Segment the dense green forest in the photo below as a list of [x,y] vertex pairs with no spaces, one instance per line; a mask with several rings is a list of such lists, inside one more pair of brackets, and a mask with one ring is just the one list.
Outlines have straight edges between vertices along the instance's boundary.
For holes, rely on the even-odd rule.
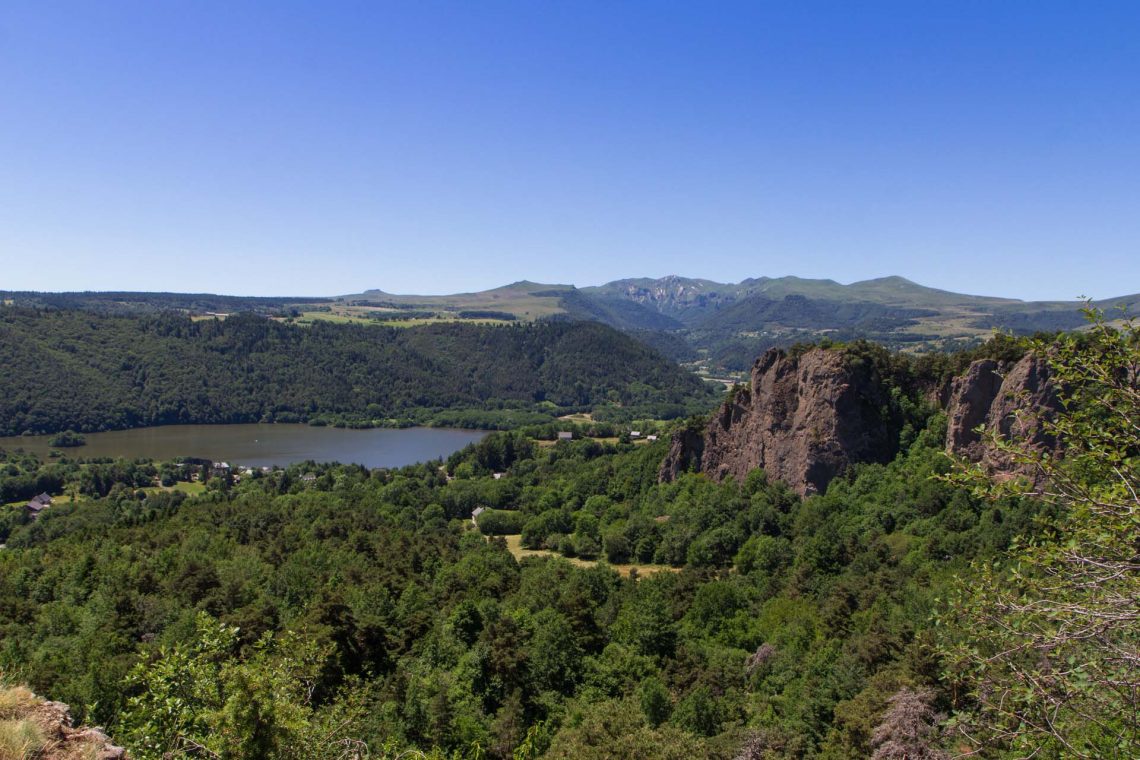
[[80,311],[0,308],[0,365],[10,369],[0,376],[0,434],[45,433],[71,429],[84,432],[162,424],[313,421],[357,425],[432,423],[491,427],[541,421],[572,411],[594,411],[599,419],[672,418],[705,410],[715,402],[715,391],[644,345],[598,323],[538,323],[496,327],[467,324],[443,324],[399,329],[374,325],[318,323],[303,328],[248,314],[199,321],[174,313],[134,316],[112,316]]
[[[124,467],[105,497],[57,506],[36,522],[14,527],[0,560],[0,667],[103,724],[143,757],[157,757],[181,736],[215,747],[248,721],[264,725],[268,744],[309,746],[315,726],[343,725],[337,738],[356,738],[375,748],[435,747],[465,756],[507,757],[525,743],[549,757],[730,757],[757,731],[779,756],[866,757],[876,715],[901,685],[935,683],[938,669],[928,646],[932,600],[969,558],[994,555],[1030,527],[1035,508],[1016,499],[987,504],[929,476],[948,470],[937,419],[891,466],[867,466],[807,503],[757,472],[744,483],[718,485],[693,474],[667,485],[655,480],[664,445],[605,444],[586,439],[543,449],[521,434],[499,433],[449,460],[450,479],[433,464],[372,474],[358,467],[303,465],[233,483],[215,478],[201,497],[136,489],[156,468]],[[577,555],[660,561],[677,569],[630,581],[601,564],[591,570],[544,557],[517,562],[501,542],[481,537],[467,519],[477,505],[523,514],[530,542],[551,525],[568,535]],[[270,693],[278,668],[306,669],[311,700]],[[262,700],[257,716],[229,714],[225,706],[236,695]],[[152,717],[159,706],[182,711],[165,719]]]

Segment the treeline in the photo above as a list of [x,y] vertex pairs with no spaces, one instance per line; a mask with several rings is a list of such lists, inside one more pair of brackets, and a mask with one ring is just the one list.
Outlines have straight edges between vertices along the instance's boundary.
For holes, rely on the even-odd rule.
[[71,429],[82,432],[168,424],[322,420],[330,424],[382,425],[436,422],[436,415],[483,427],[516,425],[509,413],[531,414],[523,423],[537,422],[570,411],[599,410],[611,419],[682,416],[711,406],[716,393],[650,349],[616,331],[596,323],[543,323],[497,327],[446,323],[404,329],[322,322],[304,328],[246,314],[197,322],[177,313],[136,316],[110,316],[71,310],[35,310],[0,307],[0,434],[47,433]]
[[[1013,499],[987,503],[932,477],[947,471],[938,417],[893,464],[858,467],[821,496],[804,501],[757,471],[743,483],[716,484],[694,474],[660,485],[655,476],[666,446],[577,440],[544,447],[522,432],[495,434],[449,459],[445,472],[433,464],[388,471],[308,463],[243,479],[214,478],[198,498],[118,485],[106,496],[53,507],[37,521],[14,527],[0,556],[0,670],[72,706],[78,718],[103,725],[142,760],[191,745],[227,758],[332,757],[345,747],[368,747],[370,757],[396,757],[413,748],[440,758],[735,758],[748,747],[755,758],[868,757],[890,698],[905,688],[938,685],[939,663],[930,645],[935,600],[971,558],[997,556],[1016,535],[1032,530],[1035,506]],[[488,541],[470,528],[470,515],[479,506],[514,517],[528,544],[561,546],[558,533],[577,556],[664,562],[678,571],[625,580],[605,566],[579,568],[557,559],[515,560],[501,541]],[[951,707],[953,695],[939,690],[936,707]],[[14,464],[25,477],[31,469],[26,459]]]
[[178,310],[201,314],[243,312],[278,315],[287,314],[296,307],[318,308],[333,301],[328,298],[235,296],[212,294],[195,294],[160,292],[68,292],[0,291],[0,300],[22,307],[80,310],[108,314],[155,313]]

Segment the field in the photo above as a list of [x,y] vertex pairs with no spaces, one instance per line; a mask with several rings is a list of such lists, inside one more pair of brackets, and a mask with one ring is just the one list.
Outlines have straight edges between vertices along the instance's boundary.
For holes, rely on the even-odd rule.
[[385,304],[380,308],[442,312],[479,311],[499,311],[513,314],[519,321],[532,321],[564,312],[560,299],[560,292],[571,290],[569,285],[548,285],[523,281],[487,291],[449,295],[398,295],[375,291],[343,297],[339,308],[354,309],[378,309],[374,306],[348,306],[354,302],[368,301]]
[[527,557],[549,556],[561,558],[578,567],[592,567],[601,563],[617,571],[623,577],[629,577],[632,570],[637,570],[637,574],[642,577],[660,572],[679,572],[678,568],[665,565],[645,564],[614,564],[606,563],[601,560],[585,560],[578,558],[569,558],[552,551],[528,549],[521,547],[521,535],[503,536],[506,541],[508,549],[518,562]]
[[346,312],[332,311],[303,311],[300,316],[294,319],[294,323],[302,325],[310,325],[317,321],[323,321],[341,324],[375,324],[375,321],[359,315]]
[[514,322],[498,319],[470,319],[457,316],[443,316],[397,320],[379,320],[374,323],[390,327],[409,327],[425,325],[458,322],[481,325],[508,325]]
[[180,481],[169,487],[159,486],[141,489],[148,493],[169,492],[180,492],[184,493],[188,496],[194,496],[199,495],[205,492],[206,488],[204,483],[196,482],[182,482]]
[[385,307],[351,306],[339,304],[326,311],[304,311],[297,317],[277,320],[307,326],[319,321],[341,324],[360,324],[400,328],[459,322],[481,325],[506,325],[514,323],[504,319],[480,318],[468,318],[446,312],[433,313],[429,316],[397,319],[384,319],[385,313],[396,313],[400,310]]

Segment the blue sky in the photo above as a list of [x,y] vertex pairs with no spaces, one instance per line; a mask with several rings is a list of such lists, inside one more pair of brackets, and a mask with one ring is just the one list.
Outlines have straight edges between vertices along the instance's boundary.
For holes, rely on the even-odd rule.
[[64,2],[7,0],[0,10],[0,289],[205,291],[245,294],[342,294],[373,287],[403,294],[480,290],[520,279],[587,285],[630,276],[686,275],[726,281],[791,274],[848,281],[893,274],[951,290],[1043,300],[1140,292],[1140,3],[1012,2],[526,2]]

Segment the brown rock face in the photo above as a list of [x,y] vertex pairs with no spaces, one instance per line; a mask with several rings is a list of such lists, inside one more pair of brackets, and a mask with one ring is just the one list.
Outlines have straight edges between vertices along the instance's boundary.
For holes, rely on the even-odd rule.
[[694,470],[699,470],[704,447],[704,439],[700,431],[686,428],[675,433],[672,438],[670,449],[661,466],[659,473],[659,480],[666,482],[670,482],[675,479],[683,472]]
[[1028,355],[1015,363],[980,360],[973,362],[964,375],[954,379],[946,406],[948,422],[946,448],[949,453],[983,464],[994,474],[1013,474],[1018,471],[1009,460],[987,450],[976,428],[981,426],[1037,447],[1052,449],[1055,443],[1044,431],[1042,422],[1059,409],[1059,401],[1049,378],[1048,367],[1042,358]]
[[831,480],[854,462],[888,462],[897,452],[900,421],[894,418],[887,390],[864,365],[850,366],[841,352],[813,349],[795,359],[778,350],[768,351],[753,367],[749,387],[728,400],[715,415],[701,437],[687,430],[674,436],[672,447],[660,470],[662,480],[671,480],[680,472],[694,467],[720,481],[730,475],[740,481],[754,468],[763,468],[772,479],[783,481],[802,495],[823,491]]
[[[887,462],[896,455],[902,421],[894,410],[887,387],[865,363],[849,362],[842,352],[814,349],[794,359],[779,350],[769,351],[755,363],[748,387],[735,393],[721,407],[703,431],[688,429],[677,432],[659,473],[662,481],[671,481],[684,471],[697,470],[719,481],[731,475],[741,482],[754,468],[763,468],[771,479],[783,481],[802,496],[823,491],[831,480],[856,462]],[[976,430],[980,425],[1046,450],[1055,447],[1041,423],[1060,407],[1045,361],[1031,354],[1014,363],[980,359],[940,389],[927,392],[928,401],[941,404],[947,411],[946,451],[984,465],[992,475],[1032,474],[1016,467],[1007,457],[989,450]]]

